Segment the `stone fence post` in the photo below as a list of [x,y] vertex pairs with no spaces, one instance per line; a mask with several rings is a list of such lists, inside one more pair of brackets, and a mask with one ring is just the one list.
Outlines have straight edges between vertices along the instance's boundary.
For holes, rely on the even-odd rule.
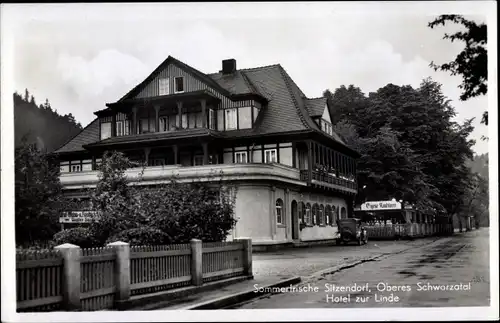
[[131,283],[130,274],[130,247],[129,243],[118,241],[107,244],[108,247],[112,247],[115,251],[116,256],[114,277],[115,277],[116,292],[115,299],[115,304],[117,309],[122,309],[122,304],[130,298],[130,287]]
[[244,274],[248,276],[253,276],[252,263],[252,240],[249,238],[240,238],[234,240],[242,243],[244,248],[243,251],[243,258]]
[[54,249],[59,250],[62,255],[64,263],[63,264],[63,281],[62,286],[63,302],[63,306],[66,311],[77,311],[81,310],[80,295],[81,267],[80,268],[81,247],[67,243],[54,247]]
[[191,270],[192,284],[195,286],[201,286],[203,282],[202,267],[202,253],[203,255],[202,246],[202,241],[197,239],[190,239],[191,249]]

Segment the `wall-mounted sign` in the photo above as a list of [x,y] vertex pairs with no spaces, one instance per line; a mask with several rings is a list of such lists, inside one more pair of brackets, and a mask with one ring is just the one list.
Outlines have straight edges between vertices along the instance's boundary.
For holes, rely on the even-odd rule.
[[96,212],[94,211],[73,211],[69,212],[63,212],[63,216],[60,217],[59,222],[62,223],[90,223],[95,216]]
[[366,202],[361,205],[361,210],[366,211],[387,210],[394,210],[401,209],[402,207],[401,203],[397,201],[372,201],[370,202]]

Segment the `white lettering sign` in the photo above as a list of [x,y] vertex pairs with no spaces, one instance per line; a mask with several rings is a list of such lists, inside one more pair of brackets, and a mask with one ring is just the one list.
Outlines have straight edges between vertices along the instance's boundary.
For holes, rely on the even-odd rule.
[[373,201],[371,202],[366,202],[361,205],[361,210],[365,211],[384,210],[394,210],[401,209],[402,207],[400,202],[394,201]]
[[90,223],[97,213],[93,211],[72,211],[70,212],[63,212],[63,216],[60,217],[59,222],[62,223]]

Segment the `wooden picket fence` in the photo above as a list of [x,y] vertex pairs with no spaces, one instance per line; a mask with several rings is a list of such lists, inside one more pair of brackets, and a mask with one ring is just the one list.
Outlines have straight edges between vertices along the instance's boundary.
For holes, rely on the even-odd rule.
[[17,308],[19,312],[30,311],[52,311],[59,310],[63,301],[62,284],[63,286],[63,259],[60,253],[55,250],[45,250],[41,251],[30,251],[18,252],[16,255],[16,282]]
[[[70,245],[71,250],[78,251],[76,258],[65,258],[64,250],[18,251],[16,257],[17,308],[19,312],[39,312],[61,310],[72,310],[95,311],[115,308],[118,294],[120,294],[120,302],[137,295],[145,295],[187,286],[198,285],[237,276],[251,276],[251,239],[243,239],[243,241],[207,243],[182,244],[158,246],[131,246],[124,244],[117,246],[123,251],[125,246],[126,253],[119,253],[118,249],[111,247],[84,249]],[[76,273],[68,273],[65,268],[80,268]],[[72,286],[70,280],[79,279]],[[123,272],[123,268],[129,268],[128,272]],[[120,267],[124,262],[129,265]],[[201,265],[195,259],[201,259]],[[69,289],[74,285],[74,290]]]
[[151,246],[134,246],[130,248],[130,264],[131,286],[131,295],[137,295],[158,292],[164,290],[191,285],[191,248],[190,244],[177,244],[175,245]]
[[243,249],[244,249],[242,244],[238,242],[214,242],[210,243],[203,243],[203,256],[202,264],[203,282],[208,282],[241,275],[244,270]]
[[114,303],[114,296],[116,291],[115,280],[115,272],[114,268],[116,257],[115,252],[113,248],[106,247],[100,248],[82,249],[82,255],[80,259],[81,272],[80,291],[81,309],[85,311],[89,311],[112,308]]
[[374,225],[365,226],[369,239],[393,239],[398,237],[401,238],[410,238],[430,236],[440,234],[450,234],[452,225],[448,224],[415,223],[409,223],[405,224],[381,225],[380,226]]

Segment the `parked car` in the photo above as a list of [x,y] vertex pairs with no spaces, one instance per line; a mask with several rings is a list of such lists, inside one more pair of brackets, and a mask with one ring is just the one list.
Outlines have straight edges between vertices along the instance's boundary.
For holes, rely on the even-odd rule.
[[368,242],[368,238],[366,229],[362,225],[362,220],[355,218],[348,218],[344,219],[337,220],[337,226],[338,228],[336,240],[337,245],[346,244],[353,241],[358,243],[358,245],[366,244]]

